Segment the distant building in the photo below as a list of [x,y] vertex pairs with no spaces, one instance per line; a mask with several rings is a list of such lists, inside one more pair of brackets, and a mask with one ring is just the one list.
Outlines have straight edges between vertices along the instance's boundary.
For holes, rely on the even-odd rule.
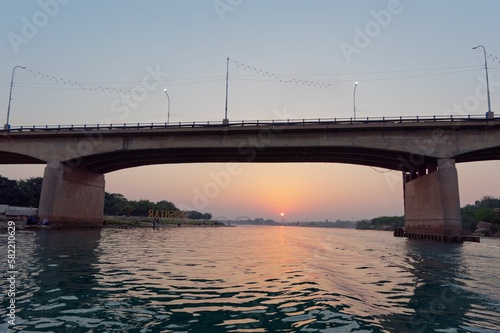
[[37,208],[29,207],[20,207],[4,205],[0,205],[0,219],[2,220],[13,219],[24,220],[29,216],[37,216],[38,214],[38,210]]

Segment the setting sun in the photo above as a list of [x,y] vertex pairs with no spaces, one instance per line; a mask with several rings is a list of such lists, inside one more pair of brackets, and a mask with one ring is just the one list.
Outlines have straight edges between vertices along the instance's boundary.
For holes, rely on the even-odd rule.
[[282,217],[285,215],[283,212],[279,215]]

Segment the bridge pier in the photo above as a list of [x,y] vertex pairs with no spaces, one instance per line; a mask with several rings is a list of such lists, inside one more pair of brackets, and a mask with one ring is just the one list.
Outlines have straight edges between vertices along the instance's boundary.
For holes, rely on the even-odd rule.
[[443,241],[461,242],[465,239],[463,235],[462,228],[457,171],[455,165],[455,160],[451,159],[439,159],[436,165],[429,166],[427,175],[424,170],[420,170],[415,174],[405,174],[404,187],[405,222],[405,236],[409,238]]
[[76,168],[71,168],[58,162],[49,162],[45,168],[39,207],[39,216],[41,219],[48,218],[51,226],[67,227],[88,226],[102,226],[103,222],[104,194],[104,175],[91,172]]

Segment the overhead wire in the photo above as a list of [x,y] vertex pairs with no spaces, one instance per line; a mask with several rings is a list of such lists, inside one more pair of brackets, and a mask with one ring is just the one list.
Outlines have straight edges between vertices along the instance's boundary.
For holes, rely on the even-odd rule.
[[[395,80],[413,78],[428,77],[446,75],[460,73],[472,71],[476,71],[478,69],[476,68],[472,69],[467,69],[456,71],[447,72],[439,73],[434,73],[417,75],[399,76],[394,77],[372,78],[363,78],[359,80],[362,81],[378,81]],[[340,81],[328,81],[331,82],[350,82],[353,80],[342,80]]]
[[[107,87],[101,84],[97,85],[88,84],[77,81],[71,80],[66,79],[52,75],[47,74],[25,67],[24,70],[30,73],[35,77],[51,81],[51,83],[56,84],[61,84],[67,86],[69,89],[69,86],[73,87],[77,89],[81,89],[91,91],[103,91],[111,93],[117,93],[142,95],[143,91],[139,90],[134,90],[122,88],[112,87]],[[28,83],[24,86],[26,87],[30,84]],[[17,85],[21,85],[18,82]]]
[[[358,79],[365,81],[379,81],[405,79],[455,74],[479,69],[482,66],[461,66],[438,68],[432,68],[386,71],[341,73],[299,74],[278,74],[268,71],[230,59],[231,63],[235,64],[236,67],[254,73],[247,75],[231,75],[230,80],[241,81],[271,82],[273,81],[284,83],[323,88],[328,88],[343,83],[352,81],[352,79],[322,80],[310,80],[302,79],[302,77],[316,77],[361,75],[400,74],[418,72],[423,74],[412,75],[381,77],[368,77]],[[29,68],[24,68],[35,77],[49,82],[19,82],[15,84],[17,87],[41,89],[60,89],[75,90],[100,91],[112,93],[133,94],[139,95],[143,93],[139,88],[117,87],[121,85],[139,84],[143,81],[110,81],[84,82],[66,79],[53,75],[43,73]],[[211,76],[201,76],[181,78],[172,78],[163,83],[166,86],[176,86],[202,84],[225,80],[225,75],[215,75]],[[10,84],[0,84],[0,90],[9,89]],[[494,61],[500,62],[499,58],[490,54],[489,57]],[[107,85],[117,85],[112,87]]]
[[414,69],[408,70],[391,71],[365,72],[342,74],[343,73],[327,74],[299,74],[291,76],[289,75],[278,74],[264,70],[254,66],[241,63],[232,59],[228,59],[233,63],[236,64],[236,67],[248,71],[254,72],[255,75],[267,77],[271,79],[276,80],[282,83],[291,83],[311,86],[323,88],[328,88],[336,83],[351,82],[353,79],[318,81],[296,79],[295,77],[304,76],[314,77],[315,76],[336,76],[359,75],[387,74],[394,73],[403,73],[429,71],[441,71],[438,73],[430,73],[415,75],[399,76],[376,78],[363,78],[362,81],[377,81],[401,79],[421,77],[444,75],[452,74],[477,70],[479,66],[461,66],[441,68]]
[[468,68],[471,69],[477,68],[479,66],[456,66],[452,67],[429,68],[419,69],[400,70],[388,71],[360,72],[338,73],[332,73],[310,74],[297,74],[293,76],[339,76],[356,75],[360,75],[383,74],[398,73],[413,72],[434,71],[441,70],[464,69]]

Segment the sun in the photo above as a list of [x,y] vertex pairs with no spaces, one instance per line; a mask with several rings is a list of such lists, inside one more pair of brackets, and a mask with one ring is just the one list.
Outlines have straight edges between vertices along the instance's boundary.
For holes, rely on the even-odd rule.
[[282,211],[280,214],[281,218],[282,217],[285,215]]

